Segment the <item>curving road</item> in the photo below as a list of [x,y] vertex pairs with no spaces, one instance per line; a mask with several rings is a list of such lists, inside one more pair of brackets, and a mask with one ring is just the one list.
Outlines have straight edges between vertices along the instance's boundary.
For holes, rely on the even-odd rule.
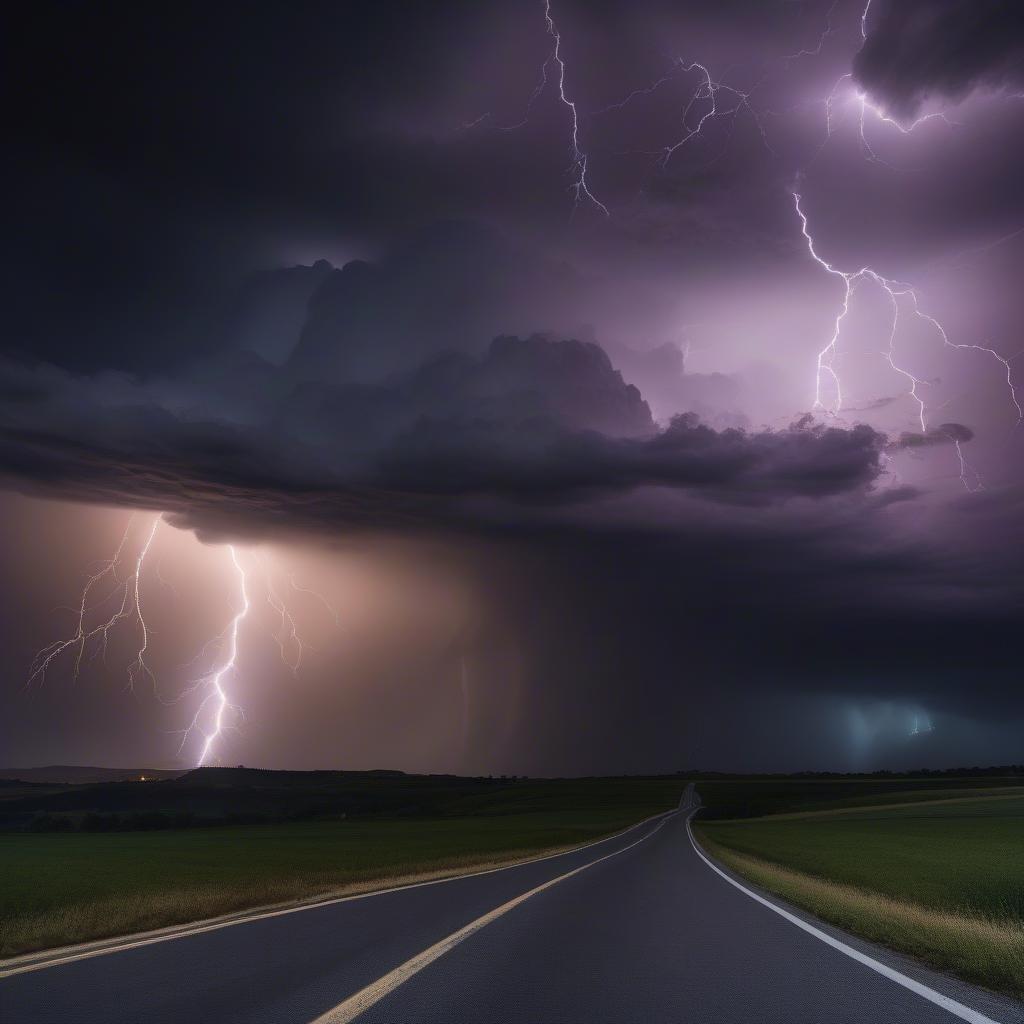
[[784,916],[708,864],[693,846],[687,827],[692,789],[679,810],[581,850],[490,873],[338,901],[63,962],[35,964],[0,980],[0,1021],[125,1024],[235,1022],[275,1024],[417,1022],[613,1022],[872,1022],[1024,1022],[1024,1006],[939,975],[794,913]]

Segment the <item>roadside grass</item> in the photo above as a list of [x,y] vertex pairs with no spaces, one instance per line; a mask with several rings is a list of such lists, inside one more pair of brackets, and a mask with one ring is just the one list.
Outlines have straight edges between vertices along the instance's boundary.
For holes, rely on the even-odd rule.
[[697,834],[710,853],[747,878],[832,923],[990,987],[1024,997],[1024,797],[1015,794],[850,809],[739,820],[695,822]]
[[316,897],[346,894],[487,867],[577,845],[618,831],[677,804],[683,784],[677,781],[619,786],[602,805],[597,781],[579,809],[564,808],[560,798],[546,811],[518,809],[544,803],[541,791],[516,796],[511,813],[487,815],[428,819],[386,819],[315,822],[151,832],[44,834],[0,833],[0,953],[2,957],[204,919],[238,911]]
[[1006,920],[1024,921],[1024,797],[1013,797],[1002,800],[968,801],[929,808],[925,805],[819,814],[787,819],[772,817],[745,820],[698,823],[701,833],[720,846],[800,871],[938,910],[969,913]]
[[867,939],[918,957],[938,968],[958,974],[963,978],[1020,998],[1024,996],[1024,931],[1018,923],[951,911],[935,910],[852,886],[802,873],[723,847],[702,837],[702,845],[715,858],[748,880],[831,923]]

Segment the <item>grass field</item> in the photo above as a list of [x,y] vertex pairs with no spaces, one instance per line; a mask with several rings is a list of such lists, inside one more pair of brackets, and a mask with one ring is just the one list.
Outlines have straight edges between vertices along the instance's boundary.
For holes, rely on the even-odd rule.
[[701,816],[705,820],[724,818],[746,818],[780,814],[932,800],[1018,791],[1024,793],[1024,779],[1019,774],[1006,776],[959,777],[829,777],[821,778],[795,777],[762,777],[701,780],[697,783],[705,806]]
[[962,976],[1020,996],[1024,995],[1024,795],[1017,786],[1000,792],[987,785],[972,793],[954,786],[932,790],[925,801],[921,792],[893,789],[876,805],[796,812],[742,820],[708,820],[697,825],[698,837],[708,850],[733,869],[825,919],[864,936],[918,956]]
[[680,780],[599,780],[527,782],[487,787],[475,794],[457,796],[443,817],[288,822],[254,826],[214,827],[144,832],[42,834],[23,831],[0,833],[0,957],[153,928],[291,900],[376,887],[417,876],[448,874],[599,838],[677,804],[684,784]]

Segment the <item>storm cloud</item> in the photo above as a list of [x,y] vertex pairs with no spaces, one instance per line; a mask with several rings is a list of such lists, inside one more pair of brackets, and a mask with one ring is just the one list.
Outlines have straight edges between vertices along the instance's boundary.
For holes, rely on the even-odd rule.
[[964,3],[959,0],[904,0],[883,4],[869,11],[871,29],[853,64],[854,74],[871,96],[899,118],[912,118],[929,99],[960,101],[977,87],[999,92],[1024,90],[1024,12],[1018,4],[992,0]]
[[796,497],[821,497],[869,489],[880,473],[885,437],[866,425],[844,430],[805,420],[781,430],[712,429],[692,414],[680,414],[660,429],[638,390],[625,382],[602,350],[592,343],[499,337],[479,356],[456,354],[437,357],[412,372],[372,385],[303,383],[279,389],[266,366],[250,367],[250,378],[269,385],[258,403],[248,402],[245,421],[218,419],[215,412],[231,402],[206,386],[206,407],[173,408],[180,382],[160,381],[147,386],[115,374],[81,378],[52,369],[5,364],[2,383],[0,468],[12,486],[97,502],[170,509],[197,523],[210,511],[219,518],[290,518],[295,527],[450,525],[477,527],[470,505],[477,497],[499,500],[504,525],[514,524],[518,505],[576,505],[595,497],[657,487],[697,492],[718,503],[770,503]]

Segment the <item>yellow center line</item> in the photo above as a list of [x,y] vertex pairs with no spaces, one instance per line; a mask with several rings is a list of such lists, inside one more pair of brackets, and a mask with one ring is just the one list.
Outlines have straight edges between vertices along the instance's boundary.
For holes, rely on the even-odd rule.
[[626,852],[644,842],[657,832],[669,818],[688,808],[680,808],[665,815],[653,829],[632,843],[551,879],[491,910],[413,957],[315,1019],[311,1024],[348,1024],[425,968],[477,932],[534,896],[602,862]]

